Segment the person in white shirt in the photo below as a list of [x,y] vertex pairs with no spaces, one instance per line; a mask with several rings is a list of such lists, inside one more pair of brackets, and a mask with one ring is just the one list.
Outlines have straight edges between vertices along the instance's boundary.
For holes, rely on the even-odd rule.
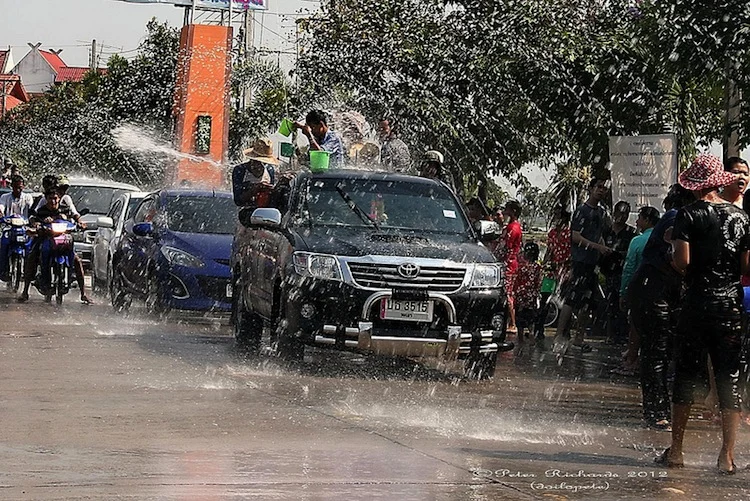
[[[29,193],[24,193],[25,181],[23,177],[19,175],[14,175],[11,180],[11,185],[12,191],[4,194],[0,196],[0,217],[15,215],[21,216],[28,221],[29,216],[29,212],[33,204],[33,196]],[[8,281],[9,271],[9,261],[10,241],[7,232],[3,232],[0,241],[0,280]]]
[[20,215],[28,220],[30,210],[33,204],[33,196],[29,193],[24,193],[25,180],[20,174],[12,177],[11,184],[12,191],[4,194],[0,196],[0,217],[15,215]]

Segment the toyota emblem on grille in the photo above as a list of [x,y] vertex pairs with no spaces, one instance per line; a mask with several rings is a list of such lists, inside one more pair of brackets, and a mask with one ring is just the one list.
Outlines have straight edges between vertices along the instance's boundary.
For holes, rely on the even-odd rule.
[[420,270],[419,266],[413,263],[407,262],[399,265],[397,271],[402,277],[411,279],[416,278],[419,274]]

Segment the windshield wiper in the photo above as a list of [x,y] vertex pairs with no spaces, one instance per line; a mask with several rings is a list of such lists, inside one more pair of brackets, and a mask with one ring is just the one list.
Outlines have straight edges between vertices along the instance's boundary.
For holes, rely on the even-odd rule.
[[336,186],[336,190],[352,211],[359,216],[362,221],[366,223],[370,223],[376,230],[380,231],[380,226],[376,220],[374,219],[353,201],[351,197],[342,189],[340,184]]

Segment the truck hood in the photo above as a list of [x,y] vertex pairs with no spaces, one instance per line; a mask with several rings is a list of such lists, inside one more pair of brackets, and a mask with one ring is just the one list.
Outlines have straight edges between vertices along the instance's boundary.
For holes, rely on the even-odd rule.
[[310,252],[354,257],[370,255],[401,256],[405,257],[441,259],[467,263],[486,262],[495,262],[494,258],[488,249],[472,240],[467,235],[420,232],[420,233],[389,230],[376,231],[375,229],[351,228],[330,228],[318,227],[311,229],[301,229],[296,235],[304,246],[297,246],[298,250],[305,248]]

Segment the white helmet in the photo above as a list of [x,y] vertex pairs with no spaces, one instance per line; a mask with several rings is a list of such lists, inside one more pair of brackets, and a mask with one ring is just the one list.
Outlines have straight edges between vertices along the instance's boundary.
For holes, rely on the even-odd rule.
[[444,158],[443,154],[438,151],[434,150],[429,150],[424,153],[423,158],[423,162],[438,162],[441,166],[444,162]]

